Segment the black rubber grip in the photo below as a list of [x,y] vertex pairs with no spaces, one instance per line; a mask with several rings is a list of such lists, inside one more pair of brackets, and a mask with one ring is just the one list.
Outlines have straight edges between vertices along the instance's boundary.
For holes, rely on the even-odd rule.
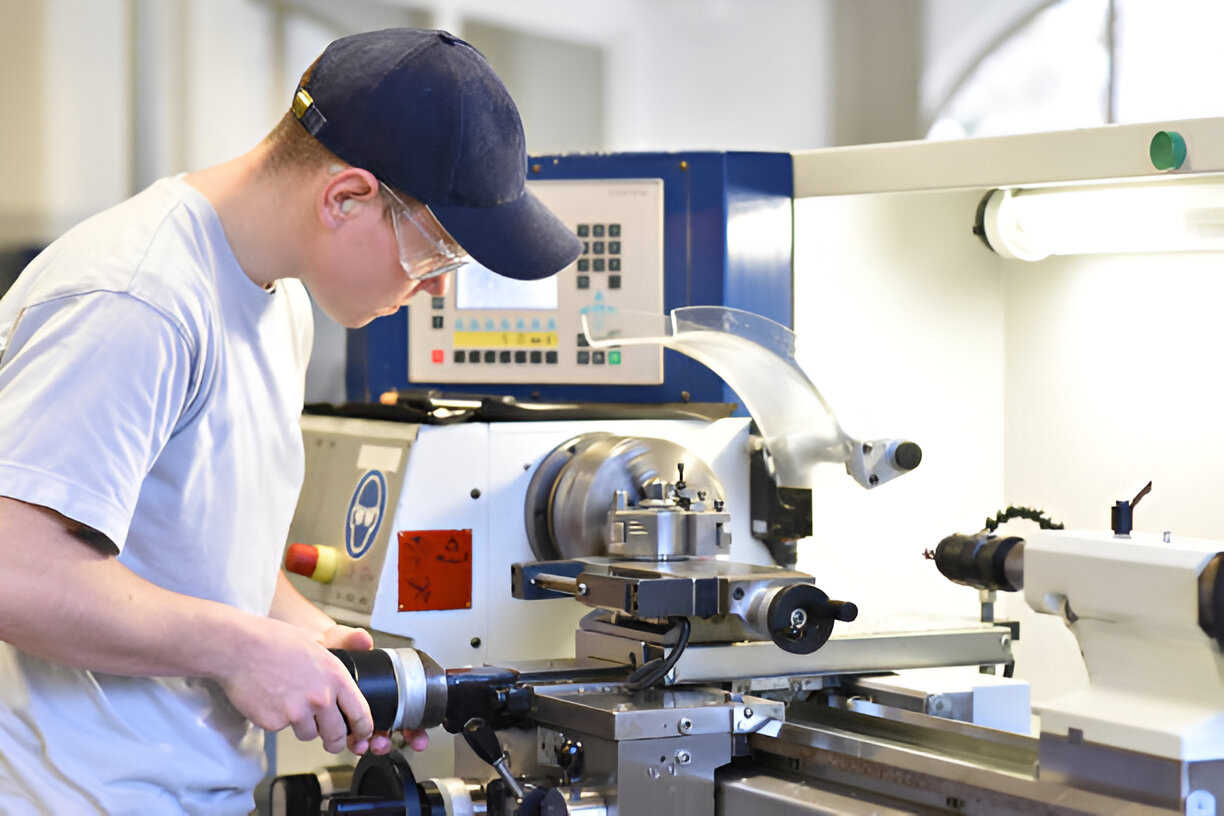
[[393,729],[399,708],[400,692],[391,657],[382,649],[363,651],[337,650],[332,651],[347,668],[370,706],[375,731],[385,731]]

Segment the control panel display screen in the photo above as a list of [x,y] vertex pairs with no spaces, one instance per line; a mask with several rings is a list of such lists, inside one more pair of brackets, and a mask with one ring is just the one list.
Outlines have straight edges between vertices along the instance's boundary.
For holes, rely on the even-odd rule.
[[457,270],[454,281],[455,308],[459,310],[495,310],[499,309],[554,310],[558,307],[558,285],[556,276],[533,281],[514,280],[497,275],[478,263],[471,262]]
[[627,344],[622,347],[592,347],[583,333],[581,318],[623,311],[663,315],[663,179],[534,180],[527,182],[534,194],[566,224],[583,244],[579,258],[555,275],[535,282],[502,278],[474,262],[457,271],[451,289],[442,296],[416,298],[409,307],[408,378],[409,383],[655,385],[663,383],[663,350],[656,344]]

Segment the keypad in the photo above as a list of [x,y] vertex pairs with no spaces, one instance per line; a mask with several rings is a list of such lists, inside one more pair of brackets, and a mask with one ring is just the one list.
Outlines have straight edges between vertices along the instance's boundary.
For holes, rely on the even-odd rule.
[[[618,223],[586,223],[577,225],[576,232],[583,245],[583,251],[576,264],[575,287],[581,290],[593,290],[591,296],[598,297],[598,291],[622,288],[622,225]],[[460,364],[526,366],[560,364],[562,355],[573,354],[578,365],[620,365],[622,352],[618,350],[591,349],[584,334],[580,332],[574,337],[577,350],[564,352],[553,349],[458,348],[451,352],[453,362]],[[464,345],[476,345],[481,343],[477,333],[495,331],[494,322],[456,317],[452,322],[437,314],[431,316],[432,327],[436,329],[452,329],[457,335],[467,332],[472,333],[463,337]],[[510,331],[512,323],[516,332],[556,332],[557,326],[551,319],[547,327],[541,325],[542,321],[511,317],[501,319],[501,331]],[[433,297],[430,303],[434,309],[445,309],[446,298]],[[445,352],[440,351],[434,354],[435,362],[442,363]],[[556,346],[557,341],[555,335],[544,344]]]
[[622,244],[620,239],[622,234],[621,223],[589,223],[576,225],[576,233],[583,241],[583,251],[576,265],[578,274],[575,280],[575,286],[580,290],[608,288],[620,288],[621,283],[618,277],[615,285],[598,277],[591,277],[590,273],[621,272]]

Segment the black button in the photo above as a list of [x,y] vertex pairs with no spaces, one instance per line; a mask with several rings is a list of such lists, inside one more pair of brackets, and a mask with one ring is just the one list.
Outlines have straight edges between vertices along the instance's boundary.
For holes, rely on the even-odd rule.
[[605,243],[602,241],[594,241],[591,246],[593,254],[599,255],[604,254],[605,250]]
[[579,224],[577,227],[577,233],[578,237],[588,237],[590,230],[589,225],[585,224]]
[[590,263],[589,259],[585,258],[580,258],[577,262],[577,271],[582,272],[588,272],[590,267]]
[[484,352],[484,363],[496,363],[496,351],[489,350]]
[[525,363],[527,360],[527,355],[526,351],[519,350],[514,352],[514,361],[517,363]]
[[590,250],[590,242],[583,242],[583,254],[589,254]]
[[444,317],[440,315],[433,315],[432,318],[432,328],[437,329],[442,329],[444,326]]
[[445,297],[438,297],[436,296],[431,298],[431,304],[433,309],[440,309],[445,308]]
[[597,364],[603,364],[605,361],[605,351],[593,351],[592,354],[592,363]]
[[593,271],[597,272],[601,272],[605,271],[605,259],[601,258],[598,258],[593,261]]
[[480,363],[480,352],[472,350],[468,354],[468,363]]
[[542,353],[539,351],[530,351],[530,360],[532,364],[537,364],[542,362]]
[[577,363],[585,365],[589,363],[590,357],[590,352],[586,351],[577,351]]
[[608,233],[607,233],[609,237],[620,237],[621,233],[621,225],[617,223],[613,223],[608,225]]
[[610,275],[608,279],[608,289],[619,289],[621,286],[621,275]]
[[584,275],[577,275],[577,289],[588,289],[590,286],[590,280],[588,276]]
[[466,358],[466,353],[462,350],[455,350],[453,353],[453,361],[456,363],[461,363],[465,362]]
[[608,270],[612,272],[619,272],[621,269],[621,262],[620,258],[610,258],[608,261]]
[[578,333],[577,338],[577,347],[585,347],[589,346],[585,333]]
[[556,364],[558,361],[558,353],[555,351],[546,351],[545,354],[545,362],[549,364]]
[[593,237],[603,237],[605,233],[605,228],[603,224],[595,224],[592,228],[592,233]]
[[608,252],[611,254],[620,254],[621,250],[621,246],[620,241],[610,241],[608,244]]
[[504,364],[506,363],[510,363],[512,358],[511,352],[507,350],[504,350],[499,353],[499,362]]

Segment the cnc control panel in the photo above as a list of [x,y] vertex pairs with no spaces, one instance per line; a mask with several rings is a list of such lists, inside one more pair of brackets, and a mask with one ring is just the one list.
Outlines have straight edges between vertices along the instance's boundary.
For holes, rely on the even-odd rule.
[[664,314],[663,183],[661,178],[529,181],[530,189],[568,225],[583,242],[583,255],[557,275],[538,281],[506,280],[473,262],[457,271],[448,294],[411,304],[408,323],[408,381],[437,383],[549,383],[655,385],[663,383],[663,352],[657,345],[592,350],[582,333],[581,316],[586,314],[596,326],[600,315],[622,310]]

